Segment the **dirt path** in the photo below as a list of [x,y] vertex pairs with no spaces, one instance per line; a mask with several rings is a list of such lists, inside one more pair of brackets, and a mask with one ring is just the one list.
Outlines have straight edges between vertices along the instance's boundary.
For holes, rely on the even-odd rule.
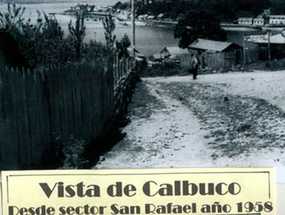
[[[102,157],[96,168],[139,167],[174,167],[248,166],[285,166],[285,112],[261,98],[229,94],[228,84],[187,81],[178,81],[174,78],[149,78],[139,84],[130,107],[129,115],[131,123],[122,131],[126,133],[126,137],[108,153]],[[187,76],[184,80],[190,80]]]
[[[204,137],[207,132],[203,131],[199,122],[187,106],[183,104],[179,99],[174,98],[166,93],[166,89],[154,81],[146,80],[139,84],[130,107],[130,111],[129,115],[131,123],[122,131],[126,133],[126,137],[99,161],[97,168],[124,167],[138,167],[185,166],[190,163],[194,166],[200,166],[205,165],[207,158],[209,163],[212,159],[204,155],[207,148],[207,141]],[[206,154],[212,153],[208,151]]]
[[285,144],[285,113],[275,106],[262,99],[257,98],[233,95],[228,94],[226,90],[223,90],[223,85],[216,85],[212,86],[204,83],[170,83],[166,84],[162,84],[163,88],[167,89],[167,93],[178,99],[180,98],[183,102],[198,118],[201,123],[203,129],[210,131],[210,135],[205,137],[212,140],[208,143],[211,148],[216,149],[214,154],[210,155],[215,159],[219,157],[235,157],[244,154],[256,153],[264,149],[273,150],[277,148],[284,152]]

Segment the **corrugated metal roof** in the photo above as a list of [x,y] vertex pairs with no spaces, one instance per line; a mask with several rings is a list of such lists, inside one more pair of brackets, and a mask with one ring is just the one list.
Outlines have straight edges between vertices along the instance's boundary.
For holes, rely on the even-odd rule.
[[191,44],[190,44],[189,48],[196,49],[212,51],[222,52],[223,51],[227,48],[233,44],[234,43],[229,42],[225,42],[210,40],[202,39],[198,39]]
[[[247,37],[246,40],[249,42],[251,42],[259,44],[263,44],[268,43],[268,34],[264,34],[266,35],[252,35]],[[270,43],[273,44],[285,44],[285,34],[284,36],[280,33],[278,34],[272,35],[270,38]]]

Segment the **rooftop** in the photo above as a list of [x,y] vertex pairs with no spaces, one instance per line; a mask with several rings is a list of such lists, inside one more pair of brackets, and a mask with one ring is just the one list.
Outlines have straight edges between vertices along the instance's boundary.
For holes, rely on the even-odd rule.
[[191,44],[190,44],[189,48],[192,49],[208,50],[211,51],[221,52],[228,48],[230,46],[234,44],[235,43],[230,42],[226,42],[210,40],[202,39],[198,39]]
[[[259,44],[263,44],[268,43],[268,34],[264,34],[266,35],[252,35],[246,38],[247,41],[250,42],[256,43]],[[277,33],[279,34],[272,35],[270,38],[270,43],[273,44],[285,44],[285,35],[281,33]]]

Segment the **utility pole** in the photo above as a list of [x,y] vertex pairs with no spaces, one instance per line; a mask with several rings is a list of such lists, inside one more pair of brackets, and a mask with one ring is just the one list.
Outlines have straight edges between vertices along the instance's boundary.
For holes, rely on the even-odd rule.
[[243,69],[245,69],[246,61],[246,41],[244,40],[246,40],[245,36],[245,32],[243,32],[243,38],[242,36],[243,40]]
[[268,58],[269,64],[271,67],[271,62],[272,58],[271,53],[271,30],[268,30]]
[[132,44],[133,54],[134,58],[136,54],[136,30],[135,15],[136,15],[135,10],[135,0],[132,0],[131,9],[132,7]]

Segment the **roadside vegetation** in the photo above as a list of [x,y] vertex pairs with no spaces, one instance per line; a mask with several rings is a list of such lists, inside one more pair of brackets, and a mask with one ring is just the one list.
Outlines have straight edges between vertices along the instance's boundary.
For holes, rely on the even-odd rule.
[[68,33],[65,34],[56,17],[46,14],[42,12],[38,12],[38,16],[35,22],[30,19],[24,18],[25,8],[14,4],[7,4],[7,10],[4,12],[0,12],[0,31],[9,33],[18,43],[20,51],[24,56],[26,64],[25,66],[29,68],[34,68],[52,64],[64,64],[72,62],[87,62],[94,61],[107,63],[106,60],[112,52],[109,52],[110,48],[115,48],[116,38],[114,34],[115,26],[114,21],[111,16],[106,18],[104,21],[106,44],[100,43],[94,40],[87,43],[84,40],[86,32],[85,19],[88,13],[83,9],[76,12],[76,19],[74,23],[70,22],[68,26]]
[[[6,65],[13,67],[24,67],[33,71],[42,71],[38,68],[52,68],[58,66],[67,66],[85,65],[95,71],[101,70],[104,71],[112,71],[113,67],[113,57],[118,55],[122,58],[128,57],[128,52],[127,48],[131,45],[129,39],[126,35],[118,42],[114,33],[116,27],[113,19],[111,15],[106,17],[102,22],[105,32],[106,45],[93,40],[85,42],[86,29],[85,22],[88,12],[83,7],[76,12],[74,22],[70,21],[67,34],[64,32],[55,16],[49,15],[42,12],[38,12],[36,21],[25,17],[25,8],[14,4],[7,4],[7,10],[0,12],[0,32],[10,35],[17,44],[22,57],[24,58],[24,64],[20,65]],[[84,168],[88,163],[86,152],[89,143],[84,140],[69,137],[71,138],[59,139],[56,145],[57,148],[54,157],[58,166],[59,162],[63,168]]]

